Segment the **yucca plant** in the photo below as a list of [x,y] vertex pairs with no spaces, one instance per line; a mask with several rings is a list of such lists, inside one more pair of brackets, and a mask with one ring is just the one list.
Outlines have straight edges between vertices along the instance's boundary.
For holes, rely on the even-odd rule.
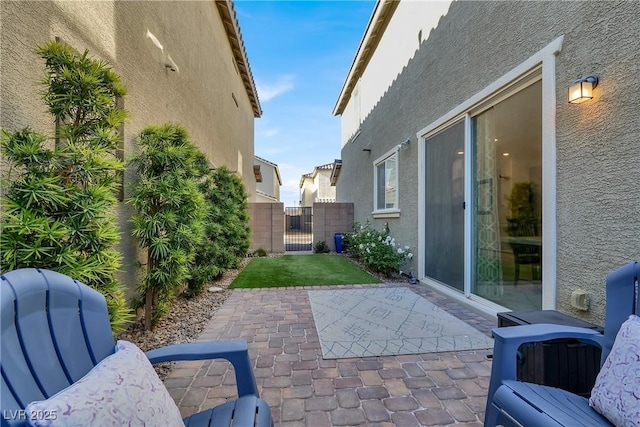
[[241,179],[223,166],[208,173],[199,186],[207,204],[207,216],[205,222],[205,238],[198,247],[193,272],[188,282],[187,295],[192,296],[199,294],[206,283],[219,277],[223,274],[226,269],[238,267],[240,259],[246,257],[249,246],[250,230],[248,224],[249,218],[247,200],[247,192]]
[[111,70],[106,62],[90,58],[87,51],[81,54],[64,43],[50,42],[37,47],[36,51],[45,61],[46,72],[43,99],[57,125],[57,135],[48,137],[29,128],[14,132],[2,131],[1,145],[3,156],[10,165],[10,170],[3,181],[4,193],[0,248],[3,271],[27,267],[45,268],[60,272],[93,287],[105,296],[114,332],[121,330],[131,320],[131,312],[126,302],[123,289],[116,276],[121,267],[121,255],[115,248],[119,238],[115,208],[117,203],[116,194],[119,188],[118,174],[124,166],[117,156],[118,127],[126,119],[126,112],[116,106],[116,98],[125,96],[126,90],[117,74]]
[[142,247],[147,250],[147,264],[139,291],[139,300],[145,309],[144,327],[148,330],[163,315],[169,302],[179,287],[189,278],[195,255],[196,246],[203,238],[203,220],[206,214],[205,201],[197,185],[208,168],[206,159],[189,139],[185,129],[175,123],[146,127],[138,137],[139,152],[131,161],[137,172],[139,180],[131,185],[131,196],[128,201],[138,213],[132,218],[133,226],[132,232]]

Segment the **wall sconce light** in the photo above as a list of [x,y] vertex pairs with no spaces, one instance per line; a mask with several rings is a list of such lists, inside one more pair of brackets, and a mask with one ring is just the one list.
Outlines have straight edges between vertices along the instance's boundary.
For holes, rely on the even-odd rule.
[[400,151],[405,149],[409,146],[411,141],[410,140],[408,137],[406,140],[401,143],[397,145],[396,149]]
[[592,90],[597,86],[599,81],[598,77],[593,75],[582,78],[580,77],[572,83],[568,91],[569,103],[576,104],[592,99],[593,97]]

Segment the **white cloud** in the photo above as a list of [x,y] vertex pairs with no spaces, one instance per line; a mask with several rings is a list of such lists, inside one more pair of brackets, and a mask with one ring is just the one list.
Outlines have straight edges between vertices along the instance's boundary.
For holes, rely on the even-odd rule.
[[262,82],[257,82],[256,85],[259,96],[260,102],[267,102],[272,99],[282,94],[292,90],[294,88],[294,84],[295,76],[291,74],[281,76],[275,83],[270,84]]

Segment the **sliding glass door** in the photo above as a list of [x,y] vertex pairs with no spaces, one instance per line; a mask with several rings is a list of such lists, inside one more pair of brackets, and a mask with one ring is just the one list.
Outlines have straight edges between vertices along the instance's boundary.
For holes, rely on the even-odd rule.
[[511,310],[534,310],[542,308],[542,103],[542,81],[539,74],[532,73],[517,85],[490,97],[474,108],[458,114],[462,119],[447,127],[426,135],[424,139],[424,251],[423,264],[424,277],[467,295],[477,296]]
[[426,235],[425,262],[425,276],[461,291],[464,290],[464,188],[465,175],[464,152],[465,132],[464,119],[435,134],[426,139],[425,162],[426,166],[425,231]]
[[473,226],[472,241],[474,264],[470,292],[513,310],[533,310],[542,308],[542,119],[541,80],[494,104],[494,105],[472,118],[473,176],[472,181],[474,208],[472,215]]

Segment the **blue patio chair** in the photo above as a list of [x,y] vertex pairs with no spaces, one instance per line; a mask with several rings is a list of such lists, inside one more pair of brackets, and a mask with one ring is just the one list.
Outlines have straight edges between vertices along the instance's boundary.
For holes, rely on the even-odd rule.
[[557,388],[516,381],[516,354],[521,344],[563,338],[573,338],[602,348],[601,367],[608,356],[621,325],[632,314],[636,314],[638,306],[637,295],[637,285],[640,274],[640,265],[637,261],[628,264],[608,274],[606,278],[606,314],[604,335],[591,329],[548,324],[537,324],[498,328],[493,329],[494,347],[492,369],[485,414],[485,426],[503,425],[508,426],[612,426],[608,421],[589,406],[588,399]]
[[[104,297],[95,290],[64,275],[49,270],[21,269],[1,275],[1,345],[0,370],[2,378],[0,396],[2,415],[1,426],[27,425],[24,416],[16,417],[30,402],[45,399],[68,387],[86,374],[98,363],[116,351]],[[145,353],[152,363],[176,360],[198,360],[220,358],[230,361],[235,370],[238,399],[183,419],[186,426],[273,426],[269,407],[259,396],[251,366],[246,341],[228,341],[223,342],[200,342],[168,346]]]

